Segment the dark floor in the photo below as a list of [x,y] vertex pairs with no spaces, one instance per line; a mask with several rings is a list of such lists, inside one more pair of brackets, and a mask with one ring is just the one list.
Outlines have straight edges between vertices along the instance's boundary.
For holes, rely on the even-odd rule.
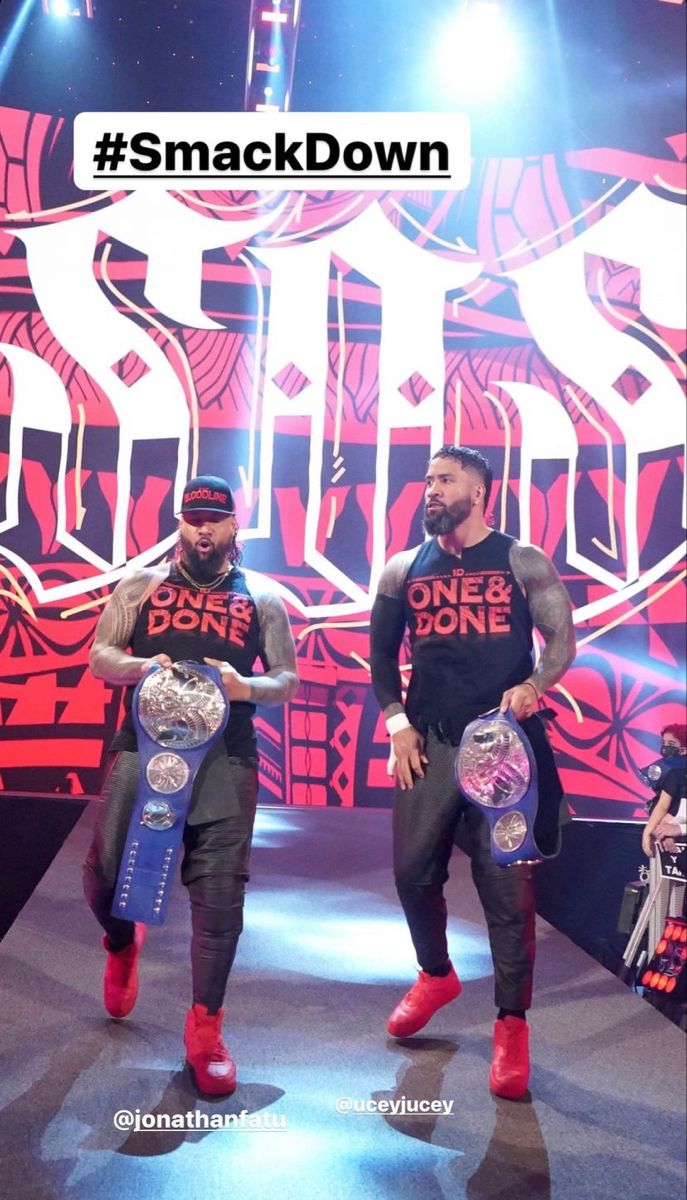
[[[531,1099],[516,1104],[491,1097],[487,1085],[493,1007],[489,956],[481,917],[463,856],[456,852],[449,891],[454,959],[466,988],[417,1038],[397,1044],[385,1036],[384,1019],[413,976],[413,957],[388,872],[389,813],[377,810],[260,810],[244,935],[227,997],[229,1039],[239,1065],[239,1088],[230,1100],[199,1101],[182,1066],[181,1028],[188,999],[188,912],[181,888],[164,927],[151,932],[144,954],[141,997],[133,1015],[123,1023],[107,1019],[100,1005],[101,952],[97,927],[80,897],[80,866],[97,802],[92,803],[0,947],[0,990],[4,1018],[0,1026],[0,1195],[25,1200],[143,1200],[151,1195],[162,1200],[325,1200],[492,1198],[670,1200],[685,1195],[685,1035],[547,924],[539,922],[538,994],[530,1022],[533,1052]],[[269,1114],[285,1118],[286,1130],[119,1132],[113,1117],[121,1109],[173,1116],[187,1112]],[[453,1100],[452,1113],[425,1117],[336,1112],[341,1097],[359,1100]]]

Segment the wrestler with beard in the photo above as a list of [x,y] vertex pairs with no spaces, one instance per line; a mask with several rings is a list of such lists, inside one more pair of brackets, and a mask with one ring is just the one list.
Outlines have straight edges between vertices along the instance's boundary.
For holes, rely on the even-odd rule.
[[226,516],[212,511],[198,510],[181,514],[176,554],[190,576],[200,584],[206,585],[215,580],[241,559],[241,553],[237,544],[238,527],[234,514]]
[[[111,746],[112,757],[103,792],[103,805],[83,871],[86,899],[104,931],[103,944],[105,950],[104,1001],[108,1015],[120,1018],[131,1012],[138,994],[138,965],[146,926],[111,915],[114,891],[138,788],[139,760],[131,703],[136,682],[155,664],[165,669],[180,661],[206,662],[218,668],[231,711],[222,737],[208,752],[196,776],[183,833],[184,855],[180,875],[189,892],[192,917],[191,963],[193,1003],[187,1014],[184,1033],[186,1057],[200,1092],[229,1095],[236,1086],[236,1068],[222,1038],[223,1000],[241,929],[245,888],[257,797],[257,750],[253,718],[257,704],[283,704],[297,689],[295,649],[284,604],[267,579],[242,569],[234,502],[229,483],[215,476],[191,478],[183,490],[177,543],[172,561],[126,575],[116,587],[98,623],[90,660],[91,671],[109,683],[124,686],[124,719]],[[257,660],[264,670],[253,674]]]
[[[393,1012],[386,1027],[393,1037],[409,1037],[423,1028],[437,1010],[459,996],[462,988],[448,954],[445,886],[454,839],[471,855],[473,876],[487,920],[495,975],[496,1019],[490,1085],[495,1094],[514,1100],[525,1094],[529,1077],[528,1031],[525,1016],[531,1000],[534,953],[534,900],[531,863],[500,867],[492,859],[487,817],[461,795],[454,778],[455,750],[468,723],[491,709],[510,710],[525,730],[537,762],[540,783],[536,841],[546,855],[556,853],[563,795],[552,754],[537,710],[541,694],[560,679],[575,655],[570,600],[551,562],[542,551],[491,529],[485,520],[493,472],[480,452],[467,447],[443,446],[429,462],[425,482],[424,524],[429,540],[392,558],[383,571],[371,617],[371,669],[373,686],[391,736],[396,785],[394,812],[394,867],[396,884],[421,970],[417,981]],[[404,704],[398,656],[407,631],[411,645],[412,677]],[[535,667],[532,634],[535,623],[546,645]]]

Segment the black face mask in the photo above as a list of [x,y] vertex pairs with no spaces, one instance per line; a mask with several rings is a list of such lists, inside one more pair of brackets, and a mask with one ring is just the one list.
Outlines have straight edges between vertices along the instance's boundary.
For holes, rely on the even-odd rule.
[[662,757],[676,757],[680,755],[680,748],[669,744],[662,744],[661,746],[660,753]]

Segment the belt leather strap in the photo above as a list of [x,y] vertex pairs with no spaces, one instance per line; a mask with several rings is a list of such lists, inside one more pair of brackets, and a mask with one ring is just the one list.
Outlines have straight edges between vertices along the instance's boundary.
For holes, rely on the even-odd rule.
[[111,913],[116,918],[161,925],[165,921],[171,881],[180,850],[185,822],[197,773],[208,751],[223,733],[229,714],[229,702],[225,695],[218,669],[209,665],[183,661],[169,668],[153,667],[136,686],[132,702],[132,716],[137,738],[140,768],[138,790],[119,871]]

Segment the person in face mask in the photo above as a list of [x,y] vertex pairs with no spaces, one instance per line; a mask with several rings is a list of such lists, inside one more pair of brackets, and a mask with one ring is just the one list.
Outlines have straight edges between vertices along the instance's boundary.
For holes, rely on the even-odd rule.
[[687,831],[687,725],[670,724],[661,731],[661,757],[682,760],[668,771],[661,782],[661,790],[643,832],[642,847],[645,854],[652,858],[656,841],[670,849],[675,838],[683,837]]
[[673,724],[665,727],[661,732],[661,747],[660,752],[662,757],[687,757],[687,725]]

